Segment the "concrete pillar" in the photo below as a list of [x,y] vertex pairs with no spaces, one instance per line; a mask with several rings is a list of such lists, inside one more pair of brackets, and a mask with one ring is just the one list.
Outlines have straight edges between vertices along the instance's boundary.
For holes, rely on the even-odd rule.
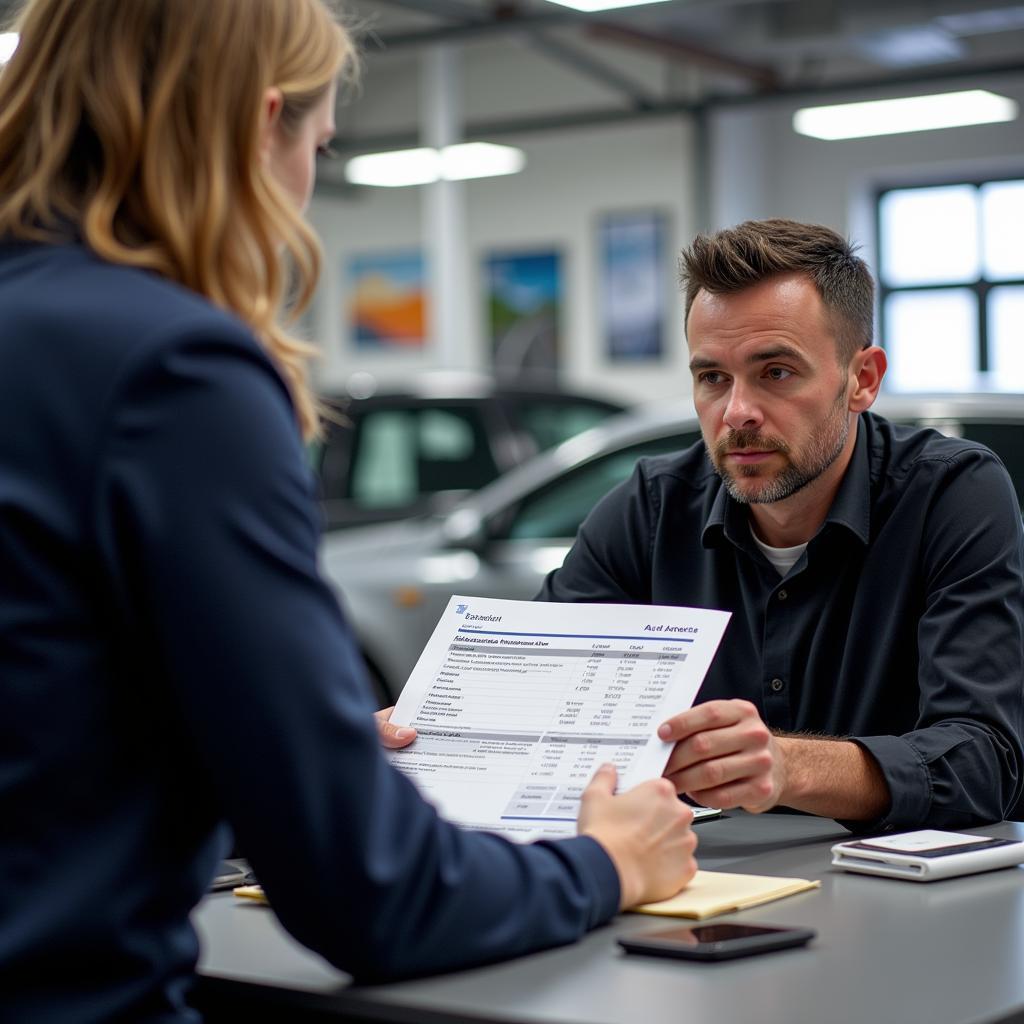
[[[464,183],[459,181],[439,181],[422,187],[422,210],[430,334],[434,365],[444,368],[465,368],[476,363],[469,350],[470,319],[476,294],[469,264]],[[441,44],[425,49],[422,58],[422,145],[438,149],[462,141],[462,122],[460,52],[454,45]]]

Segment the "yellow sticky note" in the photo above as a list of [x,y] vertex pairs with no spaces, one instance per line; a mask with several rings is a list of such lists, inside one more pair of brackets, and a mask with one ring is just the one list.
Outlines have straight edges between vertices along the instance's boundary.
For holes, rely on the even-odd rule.
[[263,903],[269,903],[264,893],[262,886],[257,884],[236,887],[232,890],[233,894],[237,897]]
[[659,915],[684,917],[698,920],[751,907],[801,892],[820,887],[820,882],[797,878],[740,874],[706,871],[698,871],[688,886],[678,894],[666,900],[646,904],[633,908],[635,912]]

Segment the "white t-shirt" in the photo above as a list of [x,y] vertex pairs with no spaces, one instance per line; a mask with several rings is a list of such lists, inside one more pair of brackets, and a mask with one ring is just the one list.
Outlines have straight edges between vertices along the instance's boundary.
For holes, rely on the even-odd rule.
[[766,557],[777,570],[781,576],[785,577],[799,559],[807,547],[807,542],[791,547],[773,547],[760,540],[751,523],[750,528],[751,534],[756,544]]

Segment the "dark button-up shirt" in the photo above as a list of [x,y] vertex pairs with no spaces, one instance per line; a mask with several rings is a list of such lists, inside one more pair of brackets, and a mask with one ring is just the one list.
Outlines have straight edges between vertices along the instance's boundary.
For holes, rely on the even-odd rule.
[[1020,511],[1008,475],[994,454],[976,443],[944,437],[934,431],[898,427],[868,412],[859,418],[856,448],[827,518],[785,579],[771,565],[752,538],[748,508],[729,497],[699,444],[679,454],[641,459],[632,478],[609,494],[588,516],[563,567],[549,575],[539,597],[546,600],[646,603],[719,608],[733,615],[697,700],[744,698],[754,703],[773,729],[851,738],[876,757],[891,791],[891,810],[876,826],[963,826],[1002,819],[1012,810],[1024,777],[1022,738],[1024,687],[1024,583]]

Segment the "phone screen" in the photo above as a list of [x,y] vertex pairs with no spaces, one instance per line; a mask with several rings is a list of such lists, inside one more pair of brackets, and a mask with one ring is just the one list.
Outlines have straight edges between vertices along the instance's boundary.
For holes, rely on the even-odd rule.
[[724,942],[772,934],[777,934],[786,930],[781,928],[733,924],[720,924],[700,925],[689,927],[684,926],[647,933],[647,937],[659,939],[668,942],[681,942],[690,945]]
[[618,941],[628,952],[692,959],[714,960],[725,959],[805,944],[816,934],[810,929],[724,923],[711,925],[681,926],[622,937]]

